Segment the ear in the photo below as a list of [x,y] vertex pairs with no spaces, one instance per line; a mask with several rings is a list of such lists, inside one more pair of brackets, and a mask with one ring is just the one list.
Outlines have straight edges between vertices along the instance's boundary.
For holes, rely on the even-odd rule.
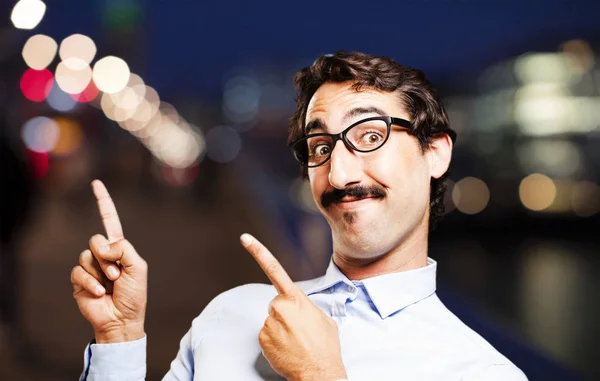
[[435,138],[428,149],[427,153],[431,178],[440,178],[448,170],[451,160],[453,144],[451,139],[447,134],[443,134],[440,136]]

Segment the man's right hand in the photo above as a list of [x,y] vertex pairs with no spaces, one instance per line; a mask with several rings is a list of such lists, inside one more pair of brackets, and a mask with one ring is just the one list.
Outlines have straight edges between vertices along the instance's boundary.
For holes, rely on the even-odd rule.
[[107,238],[99,234],[93,236],[89,243],[90,249],[82,252],[79,258],[79,265],[75,266],[71,273],[71,279],[74,289],[74,297],[82,314],[92,325],[97,343],[112,343],[137,340],[144,337],[144,322],[147,299],[147,264],[139,255],[134,248],[124,237],[120,221],[114,204],[102,181],[94,180],[91,185],[97,199],[99,211],[107,234]]

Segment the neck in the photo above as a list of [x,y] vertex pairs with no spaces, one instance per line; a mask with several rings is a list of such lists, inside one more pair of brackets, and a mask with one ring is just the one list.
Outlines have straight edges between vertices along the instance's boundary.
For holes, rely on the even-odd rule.
[[351,280],[360,280],[386,274],[412,270],[423,267],[427,265],[428,233],[428,228],[426,223],[425,226],[420,226],[415,229],[406,236],[402,238],[400,244],[391,250],[381,255],[370,258],[357,258],[354,253],[345,254],[335,251],[333,255],[334,262],[346,277]]

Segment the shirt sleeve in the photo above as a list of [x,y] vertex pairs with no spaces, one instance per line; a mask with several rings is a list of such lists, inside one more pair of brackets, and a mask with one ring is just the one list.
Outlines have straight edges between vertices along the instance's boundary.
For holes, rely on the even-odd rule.
[[[142,339],[130,342],[109,344],[98,344],[92,343],[86,347],[84,358],[84,370],[79,381],[136,381],[145,380],[146,374],[146,335]],[[199,316],[194,319],[191,327],[180,342],[180,347],[176,357],[171,363],[169,372],[164,376],[163,381],[192,381],[194,376],[194,355],[195,351],[205,335],[217,322],[222,311],[221,306],[221,301],[226,293],[222,293],[210,302]]]
[[495,364],[486,367],[464,378],[463,381],[528,381],[526,376],[519,368],[512,364]]
[[84,370],[79,381],[135,381],[144,380],[146,375],[146,335],[141,339],[128,342],[109,344],[101,344],[91,343],[86,347],[84,355]]

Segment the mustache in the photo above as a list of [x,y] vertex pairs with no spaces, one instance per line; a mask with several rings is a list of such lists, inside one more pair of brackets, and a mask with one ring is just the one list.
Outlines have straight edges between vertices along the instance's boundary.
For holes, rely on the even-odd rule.
[[349,188],[343,189],[335,189],[331,191],[324,193],[321,198],[321,203],[324,208],[328,207],[334,203],[341,202],[343,198],[347,196],[360,199],[361,198],[371,197],[376,198],[383,198],[387,196],[387,194],[383,186],[378,185],[368,186],[363,186],[360,185]]

